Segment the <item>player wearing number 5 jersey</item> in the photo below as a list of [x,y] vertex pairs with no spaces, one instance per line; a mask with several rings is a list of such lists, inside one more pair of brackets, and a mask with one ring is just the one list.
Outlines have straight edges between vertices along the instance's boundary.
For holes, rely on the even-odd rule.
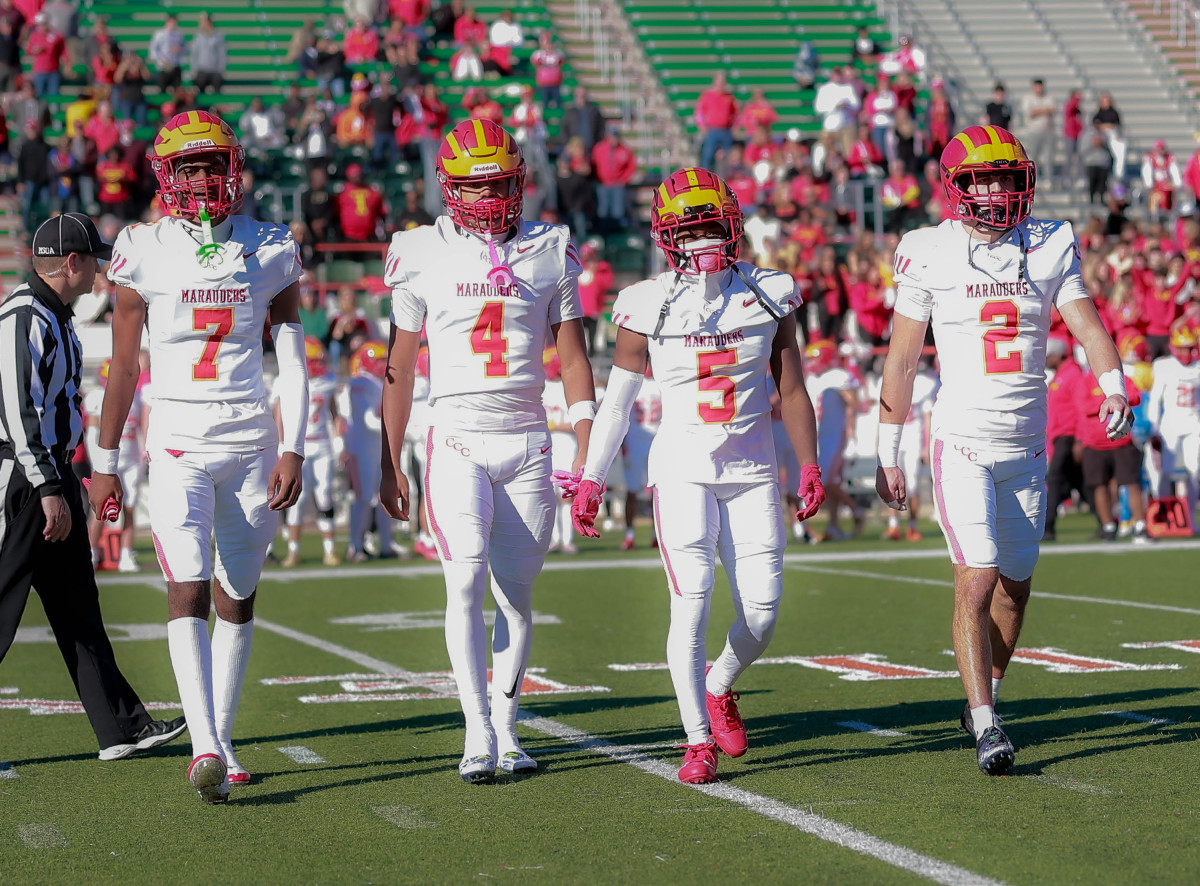
[[[800,460],[801,520],[815,514],[825,497],[817,461],[814,411],[805,388],[793,314],[802,300],[790,275],[737,262],[743,219],[737,200],[724,181],[704,168],[678,169],[654,192],[651,233],[673,269],[620,292],[612,316],[619,328],[612,370],[573,510],[579,532],[592,536],[604,478],[627,430],[649,360],[661,391],[661,422],[650,449],[648,485],[652,487],[655,524],[670,593],[671,623],[667,641],[668,663],[687,737],[680,780],[703,784],[716,779],[717,749],[738,757],[747,750],[746,734],[732,688],[742,672],[765,651],[773,632],[782,588],[782,555],[786,544],[771,420],[772,376],[779,391],[785,428]],[[706,676],[705,636],[718,556],[731,585],[736,616],[723,651]]]
[[[395,234],[386,259],[385,280],[393,292],[392,329],[383,399],[383,445],[381,501],[392,517],[408,520],[409,491],[400,459],[412,403],[415,366],[423,327],[428,340],[430,421],[423,481],[428,520],[443,566],[447,591],[446,642],[466,721],[465,752],[458,773],[470,783],[491,781],[497,771],[530,772],[537,763],[522,751],[515,732],[517,708],[530,647],[532,585],[548,551],[555,505],[551,482],[551,444],[543,402],[545,375],[541,355],[549,337],[557,344],[568,415],[579,442],[577,465],[585,457],[595,395],[585,344],[577,283],[581,268],[566,227],[525,221],[520,218],[525,166],[512,135],[489,121],[474,120],[459,124],[446,136],[437,159],[437,173],[448,214],[434,224]],[[490,568],[492,593],[496,601],[490,714],[487,693],[486,635],[482,612]]]
[[[90,497],[97,512],[109,494],[120,500],[123,491],[107,451],[115,453],[138,378],[138,349],[144,326],[148,332],[153,391],[146,447],[149,463],[149,511],[155,547],[168,586],[168,643],[182,703],[194,747],[188,778],[207,803],[225,802],[229,785],[251,780],[232,752],[232,727],[251,646],[255,590],[280,511],[299,498],[308,400],[303,335],[298,316],[298,282],[301,270],[296,247],[287,228],[233,214],[240,204],[243,151],[232,129],[212,113],[196,111],[177,114],[160,131],[148,156],[169,216],[152,225],[131,225],[118,235],[108,276],[116,285],[112,363],[102,411],[98,454]],[[276,389],[283,433],[280,441],[263,376],[262,334],[269,324],[280,369]],[[213,598],[218,616],[210,640],[207,619]]]
[[1051,308],[1057,306],[1071,333],[1080,341],[1107,397],[1098,412],[1111,439],[1128,434],[1132,415],[1125,393],[1118,354],[1082,284],[1078,249],[1069,223],[1030,218],[1037,172],[1017,138],[996,126],[972,126],[953,138],[941,154],[941,177],[953,217],[937,226],[908,233],[897,248],[895,264],[897,295],[893,329],[881,387],[878,493],[892,508],[905,509],[908,479],[897,465],[903,426],[910,410],[914,379],[927,327],[931,325],[940,363],[940,387],[931,418],[931,460],[938,517],[955,566],[954,649],[968,700],[961,724],[975,737],[978,766],[987,774],[1004,774],[1014,762],[1014,750],[994,713],[996,697],[1021,627],[1045,519],[1047,385],[1045,363]]

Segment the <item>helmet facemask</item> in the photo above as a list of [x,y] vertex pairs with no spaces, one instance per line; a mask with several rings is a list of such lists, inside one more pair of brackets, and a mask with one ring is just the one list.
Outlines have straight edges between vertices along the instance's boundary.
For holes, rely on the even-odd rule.
[[[679,273],[691,276],[717,273],[731,267],[738,259],[742,234],[742,224],[739,212],[736,217],[698,210],[693,213],[691,209],[683,219],[676,216],[662,216],[651,234],[662,249],[670,267]],[[681,238],[683,231],[693,232],[702,226],[711,229],[701,232],[704,236]],[[718,227],[722,230],[719,235],[713,236]]]
[[[959,217],[963,220],[976,222],[979,226],[989,230],[1004,231],[1013,227],[1029,215],[1032,209],[1035,173],[1033,163],[1018,161],[998,161],[992,166],[966,168],[953,176],[947,189],[952,200],[957,203]],[[1014,182],[1010,189],[991,191],[990,185],[998,175],[1010,175]]]
[[[207,210],[209,216],[214,220],[232,215],[240,208],[243,198],[241,177],[244,164],[244,150],[239,146],[234,148],[205,148],[160,158],[151,157],[151,167],[159,184],[159,194],[165,208],[174,215],[190,221],[197,221],[201,210]],[[215,160],[225,171],[189,180],[180,176],[180,169],[202,158]]]

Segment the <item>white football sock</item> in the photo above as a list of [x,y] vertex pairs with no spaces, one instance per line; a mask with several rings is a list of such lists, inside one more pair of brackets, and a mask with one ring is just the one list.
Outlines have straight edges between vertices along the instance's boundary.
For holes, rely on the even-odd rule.
[[228,763],[232,766],[235,762],[233,758],[232,731],[252,645],[253,619],[243,624],[237,624],[225,621],[218,616],[212,634],[213,688],[215,723],[217,736]]
[[996,706],[998,699],[1001,683],[1003,677],[996,677],[992,676],[992,691],[991,696],[993,709]]
[[442,564],[446,581],[447,599],[445,630],[447,648],[466,724],[466,747],[468,756],[495,752],[496,739],[489,715],[487,693],[487,635],[483,617],[483,602],[487,587],[488,567],[486,563],[442,560]]
[[573,544],[574,532],[571,514],[572,504],[560,502],[556,507],[554,536],[564,545]]
[[667,641],[667,659],[688,744],[705,744],[709,739],[709,726],[705,701],[705,636],[709,613],[709,595],[686,597],[671,593],[671,618]]
[[980,738],[987,729],[997,725],[995,717],[994,709],[992,705],[982,705],[971,709],[971,722],[976,738]]
[[220,754],[220,744],[216,735],[212,687],[212,654],[206,619],[188,617],[169,620],[167,626],[169,651],[183,709],[192,743],[193,758],[206,754]]
[[532,628],[532,585],[508,581],[503,589],[493,576],[492,591],[497,605],[492,647],[491,721],[497,740],[499,754],[521,748],[515,730],[521,687],[530,652]]
[[300,542],[297,540],[288,540],[288,549],[289,553],[295,552],[299,552],[300,548]]
[[322,539],[323,553],[327,555],[333,552],[335,544],[333,536],[327,536]]
[[889,514],[888,521],[888,525],[889,529],[893,529],[898,528],[900,524],[899,517],[893,513]]

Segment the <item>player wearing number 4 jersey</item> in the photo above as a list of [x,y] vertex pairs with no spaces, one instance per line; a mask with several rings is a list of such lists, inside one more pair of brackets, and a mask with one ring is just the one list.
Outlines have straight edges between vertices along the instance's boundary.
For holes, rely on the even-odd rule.
[[[143,326],[148,330],[153,392],[146,446],[149,463],[149,509],[155,547],[168,587],[168,644],[194,751],[187,777],[207,803],[226,802],[230,785],[251,780],[232,752],[232,728],[251,646],[254,595],[267,549],[278,521],[273,512],[292,506],[299,496],[308,400],[303,337],[298,315],[299,258],[287,228],[233,214],[240,204],[243,151],[231,127],[210,113],[194,110],[176,115],[160,130],[149,155],[162,201],[172,214],[154,224],[129,226],[118,235],[108,276],[116,285],[112,355],[90,497],[97,514],[109,494],[121,501],[122,489],[116,473],[116,449],[138,378],[138,352]],[[282,441],[276,427],[263,377],[262,332],[269,320],[279,366],[277,385]],[[214,597],[217,617],[210,640],[207,620]]]
[[[549,336],[556,341],[568,410],[579,445],[576,465],[585,457],[595,395],[585,345],[577,283],[581,268],[566,227],[523,221],[520,216],[525,166],[512,135],[490,121],[461,122],[446,136],[437,159],[437,173],[448,213],[434,224],[395,234],[387,256],[384,279],[393,291],[393,316],[383,401],[383,452],[380,500],[393,517],[408,520],[409,491],[401,463],[422,328],[428,338],[430,423],[423,480],[428,523],[442,561],[447,591],[446,641],[466,721],[465,753],[458,772],[468,783],[491,781],[498,767],[506,773],[532,772],[537,763],[522,751],[515,732],[517,708],[530,647],[532,585],[548,551],[555,505],[551,482],[551,444],[543,402],[543,349]],[[490,713],[487,694],[486,635],[482,612],[490,568],[496,605]]]
[[995,715],[996,697],[1021,627],[1045,522],[1046,416],[1045,360],[1051,308],[1057,306],[1071,333],[1081,343],[1107,397],[1098,413],[1112,439],[1129,433],[1132,414],[1126,397],[1118,354],[1082,284],[1078,249],[1069,223],[1030,218],[1037,172],[1017,138],[996,126],[972,126],[953,138],[941,155],[941,178],[953,216],[938,226],[910,232],[899,244],[895,264],[897,292],[893,330],[880,395],[878,495],[894,509],[906,508],[908,479],[897,464],[903,425],[910,409],[915,375],[927,327],[931,324],[940,362],[940,387],[932,417],[932,468],[938,517],[955,566],[954,649],[968,700],[961,724],[975,736],[978,766],[987,774],[1003,774],[1014,764],[1014,750]]
[[[650,449],[648,485],[652,487],[655,525],[670,592],[671,623],[667,641],[668,663],[687,737],[680,780],[703,784],[716,779],[717,748],[733,757],[746,753],[747,739],[733,687],[740,674],[764,652],[773,632],[782,588],[782,554],[786,545],[771,420],[771,377],[779,389],[784,424],[800,461],[801,520],[815,514],[825,497],[817,461],[814,411],[805,388],[793,314],[802,301],[791,276],[737,262],[743,219],[737,200],[724,181],[703,168],[678,169],[654,192],[651,233],[673,269],[621,291],[612,313],[619,328],[613,366],[573,508],[578,531],[592,537],[605,475],[624,438],[649,359],[661,390],[661,423]],[[722,652],[706,675],[705,636],[718,556],[731,585],[736,616]]]

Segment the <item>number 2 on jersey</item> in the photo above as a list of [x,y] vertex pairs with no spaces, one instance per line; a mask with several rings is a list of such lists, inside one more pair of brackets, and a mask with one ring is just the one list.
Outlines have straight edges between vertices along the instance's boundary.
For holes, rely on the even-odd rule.
[[508,340],[503,336],[504,303],[500,301],[489,301],[484,304],[473,327],[471,335],[471,344],[473,352],[488,357],[485,367],[485,375],[489,378],[507,378],[509,369],[505,358],[508,348]]
[[210,331],[200,358],[193,366],[192,375],[195,381],[213,381],[218,379],[218,370],[216,364],[216,359],[223,340],[232,331],[234,310],[231,306],[224,308],[195,308],[193,312],[193,330],[198,331],[209,331],[210,327],[215,327]]
[[699,390],[709,392],[718,392],[722,394],[720,405],[704,402],[698,403],[698,415],[705,423],[728,423],[736,417],[736,382],[728,376],[714,374],[714,369],[736,366],[738,362],[736,348],[697,353],[697,377]]
[[1000,345],[1011,345],[1019,337],[1019,308],[1012,300],[999,300],[986,302],[980,310],[980,322],[991,327],[983,334],[985,373],[989,375],[1021,372],[1023,368],[1023,356],[1020,350],[1015,348],[1000,356]]

